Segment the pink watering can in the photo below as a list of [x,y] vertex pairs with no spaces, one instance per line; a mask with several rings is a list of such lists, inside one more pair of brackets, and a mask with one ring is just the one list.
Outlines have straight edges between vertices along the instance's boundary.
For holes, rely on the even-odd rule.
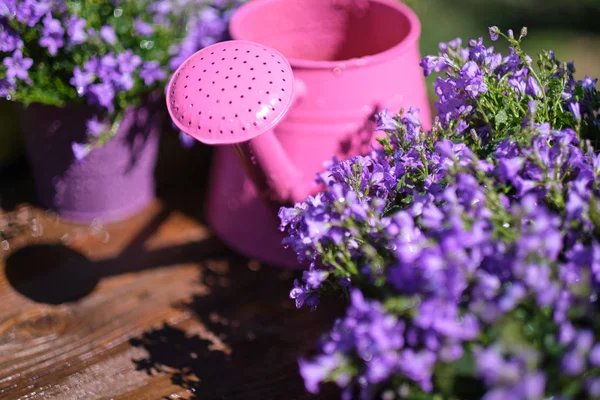
[[215,152],[206,208],[206,218],[218,237],[241,253],[275,265],[299,267],[295,254],[281,245],[283,235],[278,229],[278,206],[292,204],[319,190],[314,183],[316,175],[334,155],[342,159],[367,152],[377,145],[372,115],[386,107],[392,113],[411,106],[420,108],[422,121],[430,122],[429,104],[420,63],[419,43],[420,25],[415,13],[397,0],[252,0],[240,8],[231,19],[230,32],[234,40],[218,43],[203,49],[191,56],[174,74],[168,87],[167,104],[172,119],[181,130],[203,143],[218,146]]

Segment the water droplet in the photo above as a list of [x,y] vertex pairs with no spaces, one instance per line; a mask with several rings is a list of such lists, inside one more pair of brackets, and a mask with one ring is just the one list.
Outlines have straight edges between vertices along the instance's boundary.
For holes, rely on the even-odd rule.
[[338,67],[334,68],[332,72],[333,72],[334,75],[339,77],[340,76],[342,75],[342,69]]
[[596,302],[598,297],[597,298],[597,294],[595,293],[593,293],[589,298],[590,302]]
[[356,67],[357,66],[364,66],[370,62],[370,57],[362,57],[355,60]]

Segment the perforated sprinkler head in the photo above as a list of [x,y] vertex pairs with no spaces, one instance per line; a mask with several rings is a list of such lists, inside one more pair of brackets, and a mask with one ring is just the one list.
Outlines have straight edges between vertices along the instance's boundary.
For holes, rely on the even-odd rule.
[[179,129],[203,143],[213,145],[237,144],[248,141],[272,129],[284,116],[292,103],[294,88],[294,78],[292,70],[286,58],[275,50],[253,42],[243,41],[225,41],[207,47],[197,52],[182,64],[174,74],[168,86],[167,97],[168,110],[173,121]]

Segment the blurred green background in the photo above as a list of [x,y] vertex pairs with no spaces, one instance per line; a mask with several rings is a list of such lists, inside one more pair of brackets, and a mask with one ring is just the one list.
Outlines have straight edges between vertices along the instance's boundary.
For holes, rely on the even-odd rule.
[[[523,47],[535,59],[540,50],[554,50],[558,59],[565,61],[575,61],[576,77],[581,79],[586,75],[600,78],[600,0],[404,0],[408,5],[412,7],[420,18],[422,23],[421,49],[422,55],[437,54],[438,43],[458,37],[462,38],[464,43],[471,38],[483,37],[488,45],[492,44],[488,35],[488,27],[495,25],[505,32],[512,28],[516,35],[524,25],[528,27],[529,35],[524,41]],[[498,49],[504,48],[499,40],[493,44]],[[430,96],[432,77],[429,80]]]

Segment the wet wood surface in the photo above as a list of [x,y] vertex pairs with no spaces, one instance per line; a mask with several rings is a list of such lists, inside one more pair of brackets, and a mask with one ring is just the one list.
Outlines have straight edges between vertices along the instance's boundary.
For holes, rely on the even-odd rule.
[[320,334],[329,328],[337,311],[324,308],[313,313],[296,309],[288,296],[293,280],[300,273],[258,263],[236,254],[216,239],[202,221],[202,202],[210,153],[204,148],[182,151],[173,139],[164,138],[157,173],[159,199],[147,209],[126,221],[108,225],[81,226],[62,222],[50,213],[35,207],[31,178],[23,162],[0,175],[0,196],[2,207],[10,210],[25,206],[35,219],[35,232],[29,231],[11,240],[10,249],[0,251],[0,399],[290,399],[336,398],[332,391],[313,397],[306,394],[296,366],[298,357],[310,350]]

